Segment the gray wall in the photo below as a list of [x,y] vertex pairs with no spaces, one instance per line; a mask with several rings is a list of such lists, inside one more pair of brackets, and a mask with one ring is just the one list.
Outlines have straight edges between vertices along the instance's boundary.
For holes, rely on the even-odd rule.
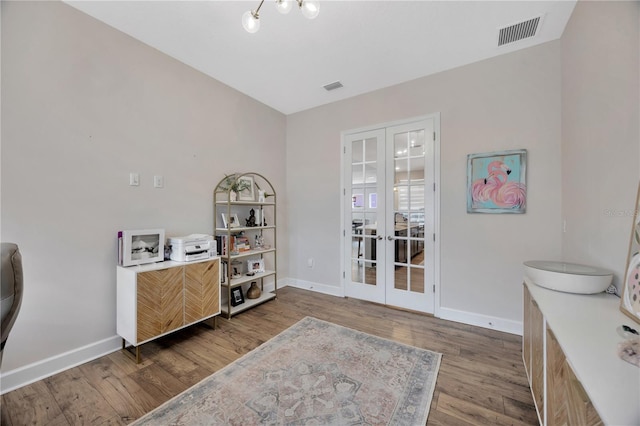
[[563,255],[566,260],[593,264],[611,269],[615,274],[615,283],[619,289],[625,267],[640,169],[639,96],[640,87],[639,54],[640,2],[597,2],[579,1],[562,37],[562,118],[562,213],[567,226],[563,237]]
[[[115,337],[115,292],[116,232],[122,229],[165,228],[167,236],[212,232],[212,192],[224,174],[236,171],[256,171],[270,178],[281,196],[285,194],[285,116],[60,2],[2,2],[2,240],[18,242],[24,258],[25,292],[21,312],[7,344],[2,367],[5,372]],[[282,276],[286,276],[286,226],[282,226],[280,238],[282,251],[279,260]],[[164,175],[165,189],[153,189],[153,174]],[[140,172],[140,187],[129,187],[129,172]],[[285,209],[279,209],[281,224],[285,225]]]
[[[561,43],[557,41],[530,48],[288,116],[287,121],[287,163],[290,245],[297,248],[290,253],[290,276],[292,283],[329,292],[341,285],[340,254],[341,239],[340,216],[341,131],[437,112],[441,113],[441,313],[442,317],[459,319],[472,317],[480,325],[504,321],[507,329],[521,322],[522,262],[528,259],[560,257],[561,243],[560,223],[561,189],[560,153],[561,117]],[[466,214],[466,154],[521,148],[528,149],[528,207],[525,215]],[[310,256],[315,259],[314,269],[308,269],[305,262]]]

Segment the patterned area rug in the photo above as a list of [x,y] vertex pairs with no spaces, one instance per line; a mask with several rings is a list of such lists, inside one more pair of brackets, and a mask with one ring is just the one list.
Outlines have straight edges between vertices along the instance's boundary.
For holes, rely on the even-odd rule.
[[138,420],[135,425],[355,425],[424,425],[427,419],[441,359],[441,354],[398,343],[313,318],[307,317],[291,327]]

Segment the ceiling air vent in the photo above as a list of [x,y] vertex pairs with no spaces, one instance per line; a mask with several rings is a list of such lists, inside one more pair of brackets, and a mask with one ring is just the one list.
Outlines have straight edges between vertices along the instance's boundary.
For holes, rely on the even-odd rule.
[[498,41],[498,46],[502,46],[511,43],[527,38],[535,36],[537,31],[541,24],[542,16],[539,16],[534,18],[501,28],[499,28]]
[[334,82],[333,82],[323,86],[323,88],[327,91],[331,91],[343,87],[343,85],[340,81],[336,81]]

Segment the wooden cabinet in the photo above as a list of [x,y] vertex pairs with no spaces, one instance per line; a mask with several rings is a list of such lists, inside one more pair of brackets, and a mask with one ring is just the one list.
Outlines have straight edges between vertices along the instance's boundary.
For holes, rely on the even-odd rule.
[[219,259],[214,261],[189,264],[185,265],[184,280],[184,318],[185,324],[189,324],[217,315],[221,312],[220,296],[219,269]]
[[531,388],[539,419],[542,425],[543,421],[545,400],[544,395],[544,328],[545,330],[544,318],[538,306],[525,284],[524,289],[524,310],[523,333],[523,360]]
[[546,334],[546,346],[547,364],[546,373],[548,400],[547,409],[547,425],[552,426],[572,425],[589,426],[604,425],[585,391],[568,362],[564,353],[551,329],[547,327]]
[[123,349],[127,341],[136,348],[136,358],[139,362],[138,346],[153,339],[179,329],[216,316],[220,313],[220,287],[219,258],[191,263],[184,263],[171,261],[130,267],[117,266],[117,332],[123,339]]
[[137,282],[128,284],[135,286],[136,306],[136,334],[131,343],[138,344],[178,328],[184,325],[183,304],[183,268],[177,267],[137,273],[131,276]]
[[531,295],[527,287],[524,285],[524,311],[525,315],[523,323],[523,360],[530,384],[534,400],[541,423],[543,418],[545,401],[544,394],[544,333],[545,327],[544,318],[537,304]]
[[573,426],[594,426],[603,424],[582,385],[575,375],[564,353],[553,332],[549,326],[542,311],[526,285],[524,285],[523,354],[523,360],[537,411],[540,424],[548,426],[564,425]]

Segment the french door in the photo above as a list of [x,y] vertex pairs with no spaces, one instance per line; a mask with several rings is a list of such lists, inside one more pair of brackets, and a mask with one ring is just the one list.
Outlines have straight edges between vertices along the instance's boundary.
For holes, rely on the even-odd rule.
[[436,221],[435,153],[438,115],[386,127],[343,134],[344,154],[344,233],[344,287],[346,296],[362,299],[428,313],[434,313],[436,249],[435,239]]

